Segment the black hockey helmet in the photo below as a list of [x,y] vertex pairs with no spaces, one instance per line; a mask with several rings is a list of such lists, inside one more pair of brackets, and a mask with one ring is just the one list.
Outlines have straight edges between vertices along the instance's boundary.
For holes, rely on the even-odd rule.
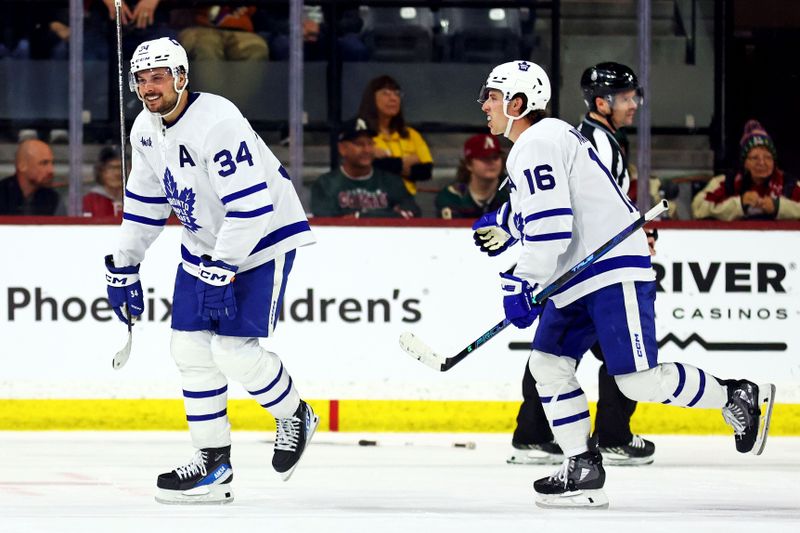
[[605,98],[624,91],[635,90],[639,98],[643,97],[643,91],[638,82],[637,76],[630,67],[616,62],[604,62],[585,69],[580,82],[585,101],[590,110],[596,111],[595,97]]

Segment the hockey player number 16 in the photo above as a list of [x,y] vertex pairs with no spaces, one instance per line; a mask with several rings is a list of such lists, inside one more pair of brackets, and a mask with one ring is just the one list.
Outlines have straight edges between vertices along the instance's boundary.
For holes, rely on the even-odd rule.
[[555,187],[555,177],[550,173],[553,169],[550,165],[545,164],[537,166],[533,170],[533,175],[529,168],[523,171],[530,189],[530,194],[535,194],[537,188],[540,191],[552,189]]
[[226,177],[236,172],[236,163],[242,163],[247,162],[250,167],[254,165],[251,154],[247,146],[245,141],[242,141],[237,151],[235,162],[230,151],[226,149],[223,149],[214,156],[213,161],[219,163],[221,168],[218,172],[221,177]]

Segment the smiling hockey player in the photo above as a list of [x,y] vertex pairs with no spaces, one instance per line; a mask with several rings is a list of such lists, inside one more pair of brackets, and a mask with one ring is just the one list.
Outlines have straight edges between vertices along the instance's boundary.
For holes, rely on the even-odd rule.
[[314,242],[306,216],[286,171],[234,105],[218,95],[187,92],[189,68],[186,52],[176,40],[164,38],[139,44],[130,62],[130,88],[144,104],[131,130],[132,166],[125,193],[124,213],[118,249],[106,258],[109,301],[121,320],[139,316],[144,308],[138,272],[146,251],[160,233],[172,210],[183,226],[180,264],[177,270],[173,300],[171,353],[181,374],[186,417],[196,453],[189,463],[157,477],[157,501],[164,503],[226,503],[233,500],[230,426],[226,412],[228,379],[238,380],[259,404],[275,417],[277,426],[272,465],[285,481],[293,472],[320,419],[302,399],[278,356],[260,347],[259,338],[272,336],[297,248]]

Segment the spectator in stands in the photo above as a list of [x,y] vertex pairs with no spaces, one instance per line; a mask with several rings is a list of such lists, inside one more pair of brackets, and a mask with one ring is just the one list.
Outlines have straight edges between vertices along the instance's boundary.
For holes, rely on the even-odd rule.
[[209,7],[197,8],[195,12],[195,25],[180,31],[179,40],[186,50],[190,60],[267,60],[269,53],[267,42],[263,37],[255,33],[252,18],[256,11],[254,6],[224,6],[214,5]]
[[37,139],[29,139],[21,142],[18,146],[15,158],[15,174],[0,181],[0,215],[65,215],[65,210],[58,193],[51,188],[54,177],[54,160],[51,148],[45,143]]
[[63,39],[64,22],[68,20],[69,12],[67,8],[48,4],[25,2],[4,3],[3,15],[9,27],[3,29],[4,39],[8,44],[7,49],[13,59],[34,59],[38,60],[57,59],[65,59],[67,55],[67,46]]
[[119,148],[114,146],[105,146],[100,152],[95,168],[95,178],[96,184],[83,198],[83,212],[84,216],[100,217],[105,216],[115,216],[121,212],[123,191],[122,166]]
[[[364,24],[359,14],[359,4],[354,2],[337,2],[336,9],[337,19],[334,25],[326,23],[322,6],[303,6],[302,24],[304,48],[304,59],[308,61],[320,61],[327,60],[329,56],[329,35],[332,30],[336,32],[338,54],[341,61],[365,61],[369,59],[369,52],[360,35]],[[273,2],[260,8],[255,21],[256,31],[267,36],[270,50],[270,59],[274,61],[285,61],[289,59],[290,48],[289,7],[287,3]]]
[[[0,58],[5,47],[15,59],[49,59],[68,60],[68,46],[71,33],[68,8],[54,6],[55,2],[12,2],[5,14],[15,24],[12,32],[5,31],[4,43],[0,43]],[[115,26],[108,23],[109,19],[113,21],[116,14],[114,0],[85,0],[83,32],[84,46],[84,58],[90,60],[106,60],[114,54]],[[159,0],[140,0],[136,2],[123,2],[120,9],[123,28],[123,48],[127,57],[139,43],[151,35],[177,37],[176,33],[169,28],[166,15],[155,15]]]
[[[121,23],[123,27],[122,45],[123,49],[123,57],[131,57],[136,47],[142,42],[162,37],[177,38],[177,32],[169,25],[169,12],[157,9],[161,0],[149,0],[127,1],[123,0],[120,11]],[[87,35],[87,45],[91,42],[100,42],[104,36],[107,43],[109,38],[113,38],[109,33],[114,31],[114,27],[107,24],[105,30],[99,30],[96,23],[90,24],[91,34]],[[102,8],[96,0],[88,0],[89,8],[89,17],[87,25],[96,17],[98,13],[102,14]],[[102,0],[109,19],[114,21],[116,17],[115,4],[114,0]],[[96,30],[101,31],[103,35],[98,35]],[[101,60],[105,57],[96,57]],[[113,52],[112,57],[117,53]]]
[[428,146],[418,131],[406,124],[401,105],[403,93],[398,82],[387,74],[371,79],[363,93],[358,114],[366,120],[370,128],[378,133],[375,138],[376,152],[376,166],[399,174],[403,177],[406,187],[411,194],[416,194],[417,189],[416,182],[428,180],[432,177],[433,160]]
[[464,155],[457,170],[455,182],[440,191],[436,197],[435,203],[438,216],[443,219],[462,218],[476,219],[488,212],[497,210],[510,198],[507,189],[498,190],[504,170],[504,154],[496,137],[490,134],[478,134],[468,138],[464,145]]
[[777,152],[772,139],[758,121],[751,120],[746,123],[740,143],[741,169],[734,175],[727,176],[722,175],[712,178],[706,187],[696,195],[692,203],[692,211],[694,218],[713,218],[727,221],[741,219],[800,219],[800,185],[795,177],[787,174],[776,166]]
[[322,175],[313,183],[311,191],[311,210],[315,216],[358,218],[368,217],[411,218],[420,216],[421,210],[398,176],[373,167],[375,144],[373,139],[375,133],[362,118],[356,118],[343,124],[338,136],[338,149],[341,160],[340,168]]

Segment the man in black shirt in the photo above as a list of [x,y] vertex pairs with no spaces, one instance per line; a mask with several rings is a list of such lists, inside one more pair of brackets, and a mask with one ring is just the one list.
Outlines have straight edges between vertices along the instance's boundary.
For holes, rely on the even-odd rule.
[[54,175],[54,164],[52,151],[48,145],[40,140],[30,139],[22,142],[18,147],[15,159],[16,174],[0,181],[0,215],[65,215],[63,205],[57,192],[51,188]]

